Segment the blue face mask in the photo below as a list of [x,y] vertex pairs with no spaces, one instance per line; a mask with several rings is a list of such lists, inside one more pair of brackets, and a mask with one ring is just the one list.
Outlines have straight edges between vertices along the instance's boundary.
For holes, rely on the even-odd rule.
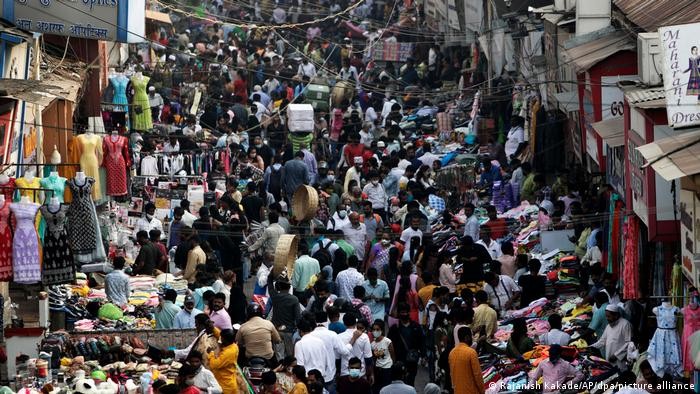
[[348,370],[350,378],[359,378],[361,375],[361,369],[350,369]]

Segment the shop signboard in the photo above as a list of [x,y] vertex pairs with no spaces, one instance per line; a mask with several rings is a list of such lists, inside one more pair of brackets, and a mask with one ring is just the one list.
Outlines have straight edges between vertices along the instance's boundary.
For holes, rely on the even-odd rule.
[[696,275],[695,271],[696,251],[696,233],[697,229],[695,225],[696,208],[700,208],[695,206],[695,192],[688,190],[681,190],[680,194],[679,213],[681,244],[681,263],[683,271],[690,282],[694,283]]
[[28,31],[87,39],[135,43],[142,42],[145,34],[145,0],[0,0],[0,17],[14,23],[17,27]]
[[[601,104],[602,120],[606,120],[612,118],[624,116],[624,92],[617,86],[617,82],[622,81],[635,81],[639,80],[638,75],[624,75],[622,76],[601,76]],[[620,130],[621,133],[624,130]]]
[[371,48],[372,53],[371,57],[376,61],[381,61],[404,62],[412,55],[414,48],[414,43],[402,43],[378,42]]
[[700,23],[662,27],[658,29],[661,42],[663,59],[663,79],[666,92],[667,112],[668,124],[674,127],[680,127],[700,124],[700,53],[698,39],[700,35]]

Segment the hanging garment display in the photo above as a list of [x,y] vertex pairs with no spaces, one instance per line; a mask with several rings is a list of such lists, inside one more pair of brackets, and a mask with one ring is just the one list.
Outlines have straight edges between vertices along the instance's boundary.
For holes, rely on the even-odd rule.
[[10,210],[11,200],[6,198],[3,202],[2,207],[0,210],[0,281],[7,282],[12,280],[12,231],[10,227]]
[[11,203],[10,208],[16,220],[16,228],[14,235],[12,249],[13,271],[14,282],[21,284],[31,284],[38,283],[41,279],[41,268],[39,249],[39,239],[37,231],[34,224],[39,208],[39,204],[29,203]]
[[42,188],[47,189],[53,190],[52,196],[47,196],[47,199],[51,197],[56,197],[60,203],[64,203],[64,194],[65,188],[66,178],[60,177],[57,173],[53,172],[47,177],[40,180],[40,184]]
[[126,91],[129,80],[128,78],[121,74],[116,75],[116,76],[109,78],[109,80],[114,90],[114,94],[112,102],[114,105],[114,111],[127,111],[128,104],[128,100],[126,95]]
[[104,159],[102,164],[107,171],[107,195],[114,196],[122,196],[127,194],[127,170],[131,165],[131,161],[128,146],[128,142],[126,137],[114,135],[106,136],[103,140],[103,145]]
[[676,331],[676,314],[680,309],[664,301],[661,306],[654,308],[654,313],[657,317],[657,328],[651,340],[647,351],[650,364],[655,373],[659,376],[664,376],[667,372],[673,376],[680,376],[681,369],[680,348],[678,335]]
[[100,185],[99,166],[102,161],[103,154],[102,147],[102,139],[100,136],[93,134],[82,134],[77,137],[77,145],[80,151],[79,160],[82,172],[84,172],[86,176],[92,178],[95,184],[91,186],[92,194],[93,199],[96,201],[101,199]]
[[68,236],[65,228],[66,218],[69,206],[61,204],[55,213],[47,204],[40,208],[42,215],[46,221],[47,227],[44,237],[43,250],[43,259],[42,282],[45,285],[50,285],[67,283],[71,283],[75,277],[75,271],[72,253],[68,244]]
[[639,290],[639,263],[640,259],[639,236],[639,225],[637,219],[633,216],[629,216],[624,227],[624,238],[625,242],[623,272],[623,297],[626,299],[638,299],[642,297]]
[[700,329],[700,307],[694,299],[691,303],[683,308],[682,312],[684,316],[684,323],[682,337],[682,350],[683,370],[689,373],[694,370],[694,360],[693,355],[691,352],[691,344],[690,337]]
[[138,74],[130,78],[135,92],[134,95],[132,105],[132,110],[131,125],[133,129],[143,131],[152,129],[153,127],[151,111],[147,93],[147,89],[149,78]]
[[95,178],[87,177],[83,185],[78,185],[75,179],[72,179],[67,182],[72,195],[72,200],[68,212],[68,222],[70,230],[69,235],[69,239],[72,251],[77,254],[90,253],[97,247],[97,238],[96,231],[97,227],[94,203],[91,196],[92,189],[95,187]]

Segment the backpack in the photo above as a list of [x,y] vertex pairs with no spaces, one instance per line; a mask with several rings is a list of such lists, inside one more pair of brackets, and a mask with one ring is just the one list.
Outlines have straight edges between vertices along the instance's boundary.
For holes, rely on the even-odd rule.
[[331,254],[328,250],[332,242],[329,242],[324,246],[323,240],[318,240],[319,250],[315,252],[311,257],[319,261],[319,265],[321,268],[331,264],[333,261]]
[[276,201],[281,201],[281,176],[282,166],[276,170],[272,165],[269,180],[268,189],[270,193],[274,196]]

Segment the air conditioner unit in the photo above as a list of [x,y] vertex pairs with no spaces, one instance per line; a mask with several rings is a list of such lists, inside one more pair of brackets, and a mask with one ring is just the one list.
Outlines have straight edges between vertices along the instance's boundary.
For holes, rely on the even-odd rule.
[[637,52],[638,62],[638,73],[642,83],[648,86],[656,86],[662,84],[663,65],[659,34],[655,32],[651,33],[638,33],[638,40]]

